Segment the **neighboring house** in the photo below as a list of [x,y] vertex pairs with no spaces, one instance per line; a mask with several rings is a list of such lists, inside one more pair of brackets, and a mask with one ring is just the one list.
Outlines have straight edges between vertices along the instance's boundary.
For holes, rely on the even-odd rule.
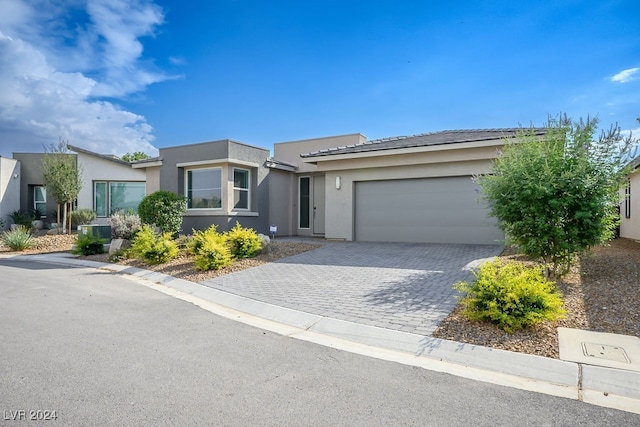
[[[121,160],[114,156],[98,154],[81,148],[69,145],[69,149],[75,152],[63,155],[73,156],[82,172],[82,177],[84,184],[78,196],[75,209],[81,209],[85,208],[95,210],[98,218],[96,222],[105,223],[110,215],[117,210],[135,209],[146,193],[145,176],[144,171],[136,170],[132,168],[130,163]],[[22,173],[20,179],[20,209],[26,212],[30,212],[36,207],[40,207],[47,213],[49,220],[54,220],[57,203],[46,191],[46,183],[43,179],[42,168],[43,153],[13,153],[13,158],[21,164]]]
[[[188,201],[188,210],[184,217],[183,230],[201,229],[215,223],[220,231],[226,231],[237,222],[267,234],[273,224],[279,236],[315,236],[348,241],[366,241],[495,244],[504,238],[495,219],[489,218],[487,208],[479,200],[479,189],[472,180],[473,175],[488,173],[506,138],[514,138],[520,129],[502,129],[448,131],[370,141],[358,134],[276,143],[272,158],[267,150],[230,140],[222,140],[160,149],[159,157],[134,163],[132,168],[147,170],[147,191],[162,189],[184,195]],[[534,129],[541,136],[545,129]]]
[[631,164],[631,171],[628,177],[626,186],[621,191],[621,201],[620,212],[621,216],[620,231],[620,237],[622,237],[636,240],[640,240],[640,158],[636,158]]
[[[19,162],[14,159],[5,158],[0,156],[0,219],[6,228],[11,223],[10,214],[20,209],[20,184],[21,166]],[[0,229],[2,229],[1,224]]]

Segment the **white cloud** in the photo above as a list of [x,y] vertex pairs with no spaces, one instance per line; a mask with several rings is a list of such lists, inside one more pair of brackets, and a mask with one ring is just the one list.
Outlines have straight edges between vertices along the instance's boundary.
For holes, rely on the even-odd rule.
[[60,136],[73,144],[96,152],[119,154],[138,151],[154,154],[152,128],[143,116],[125,110],[102,97],[122,97],[143,91],[148,85],[172,78],[154,69],[148,60],[143,60],[143,46],[140,41],[141,36],[153,36],[155,28],[163,23],[163,15],[160,8],[146,0],[31,0],[0,0],[0,122],[0,148],[2,155],[9,156],[12,151],[42,151],[42,146],[57,142]]
[[635,79],[635,75],[640,71],[640,68],[631,68],[622,71],[618,73],[611,77],[611,81],[613,82],[622,83],[627,83]]

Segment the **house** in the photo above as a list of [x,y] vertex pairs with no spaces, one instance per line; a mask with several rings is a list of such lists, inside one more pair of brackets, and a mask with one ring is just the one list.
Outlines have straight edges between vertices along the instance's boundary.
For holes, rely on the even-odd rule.
[[[494,244],[503,240],[504,236],[495,219],[488,217],[488,208],[479,201],[479,189],[471,178],[475,175],[490,172],[492,163],[507,138],[516,138],[520,128],[445,131],[367,141],[363,135],[356,134],[275,144],[273,157],[293,166],[294,183],[288,183],[293,192],[288,195],[294,210],[286,212],[281,202],[271,211],[271,221],[277,224],[283,218],[283,228],[295,235],[316,235],[331,239],[352,241],[413,242],[482,244]],[[286,187],[285,178],[278,178],[278,189]],[[537,135],[544,135],[545,129],[531,129]],[[273,188],[276,180],[271,179]]]
[[132,163],[132,169],[146,174],[147,190],[149,194],[160,189],[183,195],[187,198],[187,210],[184,215],[182,230],[186,233],[193,229],[201,230],[215,224],[219,231],[226,231],[233,227],[237,221],[243,225],[267,234],[269,225],[269,209],[270,201],[268,160],[270,152],[266,149],[231,140],[220,140],[172,147],[160,148],[158,157]]
[[[219,231],[228,231],[237,222],[267,235],[273,226],[277,227],[277,236],[315,236],[333,240],[356,241],[480,244],[496,244],[505,238],[495,219],[488,216],[488,209],[480,199],[479,188],[472,179],[475,175],[488,173],[505,140],[516,137],[521,128],[502,129],[454,130],[370,140],[360,133],[275,143],[272,156],[269,150],[228,139],[161,148],[157,157],[127,163],[115,157],[94,153],[75,146],[70,147],[83,171],[85,184],[78,198],[78,208],[94,208],[102,222],[117,209],[135,208],[144,195],[161,189],[184,195],[187,201],[182,230],[204,229],[215,223]],[[56,202],[47,199],[40,169],[43,154],[14,153],[14,158],[22,164],[20,207],[27,210],[44,203],[50,213]],[[533,128],[534,135],[544,135],[545,129]]]
[[[201,229],[215,223],[220,231],[226,231],[237,222],[267,234],[271,226],[276,226],[278,236],[315,236],[348,241],[417,242],[446,243],[493,244],[505,239],[495,219],[488,217],[488,208],[479,201],[479,190],[471,177],[488,172],[506,138],[515,138],[520,129],[499,129],[446,131],[368,141],[364,135],[358,133],[345,135],[276,143],[271,157],[267,150],[231,140],[222,140],[160,149],[159,157],[134,163],[133,168],[147,171],[147,192],[163,189],[186,195],[188,207],[182,230]],[[545,129],[532,129],[541,136]]]
[[7,225],[11,223],[10,215],[14,212],[20,209],[20,186],[21,164],[16,160],[7,158],[0,156],[0,229],[2,228],[2,224]]
[[621,216],[620,229],[620,237],[622,237],[636,240],[640,240],[640,198],[638,197],[640,194],[640,156],[630,164],[631,170],[628,176],[626,185],[621,191],[621,201],[620,212]]
[[[69,144],[68,148],[74,152],[63,155],[74,157],[81,171],[84,184],[78,196],[75,209],[92,209],[97,213],[97,223],[106,223],[110,214],[117,210],[135,209],[146,193],[145,172],[138,170],[134,170],[129,163],[121,160],[114,156],[99,154]],[[43,179],[42,168],[43,153],[13,153],[13,159],[21,165],[20,184],[20,199],[19,208],[25,212],[30,212],[37,207],[47,214],[49,220],[54,220],[57,203],[46,191],[46,184]]]

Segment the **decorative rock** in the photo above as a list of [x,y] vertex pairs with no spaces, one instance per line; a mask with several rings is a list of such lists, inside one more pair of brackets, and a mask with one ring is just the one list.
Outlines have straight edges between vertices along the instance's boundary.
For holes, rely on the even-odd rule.
[[131,247],[131,241],[127,239],[112,239],[110,244],[109,247],[109,255],[112,255],[120,251]]

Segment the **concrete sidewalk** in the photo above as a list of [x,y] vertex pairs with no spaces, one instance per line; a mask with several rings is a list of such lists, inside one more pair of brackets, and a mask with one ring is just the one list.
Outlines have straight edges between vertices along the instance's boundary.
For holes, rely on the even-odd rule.
[[62,265],[96,268],[124,275],[144,285],[192,303],[217,314],[284,335],[366,355],[487,382],[579,400],[589,403],[636,413],[640,413],[640,372],[516,353],[434,338],[424,334],[406,332],[289,308],[212,287],[194,283],[150,271],[119,265],[100,263],[79,259],[68,254],[1,256],[16,260],[45,262]]

